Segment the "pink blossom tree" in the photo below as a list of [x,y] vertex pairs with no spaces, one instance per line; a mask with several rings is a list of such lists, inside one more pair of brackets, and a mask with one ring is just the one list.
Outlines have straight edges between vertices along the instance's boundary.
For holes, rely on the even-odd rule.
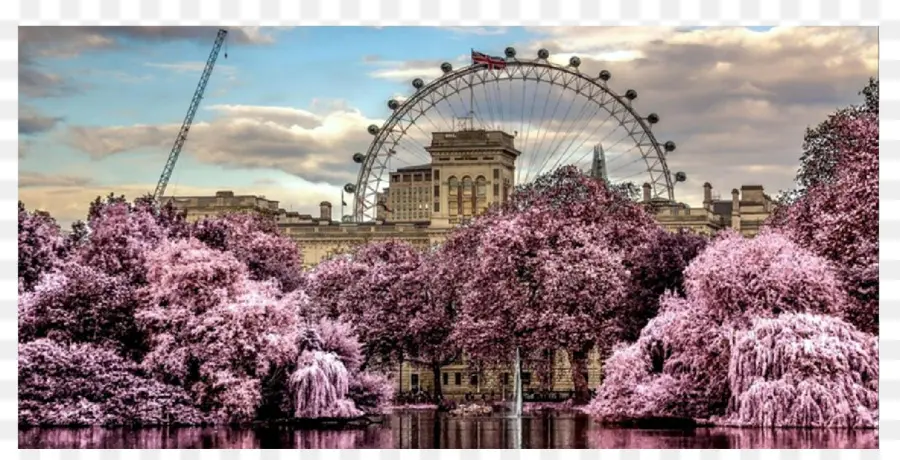
[[548,351],[563,349],[569,353],[578,402],[584,402],[588,392],[585,376],[587,351],[595,347],[608,351],[622,330],[616,319],[630,274],[627,262],[655,233],[658,227],[649,215],[637,205],[599,181],[588,178],[571,166],[537,178],[534,183],[518,188],[509,205],[486,217],[485,233],[477,241],[478,246],[472,262],[472,276],[466,286],[456,333],[466,353],[476,358],[494,361],[507,359],[517,347],[524,349],[531,359],[541,361]]
[[826,316],[790,313],[774,318],[758,318],[749,330],[739,333],[732,348],[728,375],[732,396],[727,415],[720,422],[726,424],[773,427],[878,428],[878,379],[879,373],[877,337],[862,332],[840,319]]
[[122,358],[115,352],[93,344],[62,344],[46,338],[19,344],[18,352],[19,424],[25,425],[136,425],[195,424],[208,421],[208,417],[194,406],[190,396],[179,387],[162,383],[146,375],[136,363]]
[[409,327],[408,297],[412,294],[403,287],[407,279],[415,276],[421,265],[420,253],[408,243],[398,241],[372,242],[358,248],[352,255],[353,268],[348,271],[353,277],[340,294],[341,298],[338,303],[340,316],[350,323],[363,345],[366,362],[393,362],[402,358],[403,353],[411,348],[411,337]]
[[631,418],[672,417],[681,418],[705,418],[724,415],[731,386],[728,379],[728,364],[733,358],[730,337],[750,327],[753,322],[765,318],[776,318],[789,313],[825,314],[841,311],[847,300],[833,265],[774,231],[765,231],[751,240],[732,232],[721,233],[685,270],[686,298],[668,297],[660,314],[643,329],[636,343],[618,349],[606,363],[606,378],[589,410],[599,419],[620,421]]
[[191,232],[193,236],[212,248],[229,252],[246,265],[253,280],[264,281],[274,279],[278,281],[282,290],[288,292],[297,289],[302,281],[302,255],[297,244],[287,236],[281,233],[274,220],[266,216],[248,212],[231,214],[199,221],[195,224]]
[[621,344],[604,364],[605,378],[595,397],[585,410],[600,421],[616,423],[650,419],[704,419],[724,412],[730,393],[727,377],[730,327],[716,324],[703,308],[699,308],[678,297],[667,295],[663,300],[659,315],[651,320],[643,330],[637,341],[631,344]]
[[29,341],[41,338],[49,338],[62,343],[89,343],[104,346],[133,357],[139,357],[143,350],[143,337],[136,325],[134,316],[137,303],[134,294],[134,286],[124,282],[122,278],[108,275],[75,261],[68,261],[52,272],[44,276],[31,292],[24,293],[19,299],[19,327],[20,341]]
[[878,200],[879,143],[877,114],[870,111],[838,118],[830,129],[835,138],[830,145],[834,167],[829,179],[818,182],[805,191],[804,196],[789,206],[779,209],[768,224],[787,234],[802,246],[834,262],[840,271],[846,289],[854,301],[846,306],[843,312],[844,317],[862,330],[878,334],[878,206],[874,205]]
[[351,418],[367,413],[381,412],[393,395],[393,390],[386,378],[379,374],[360,370],[359,366],[362,362],[361,346],[348,323],[323,318],[314,323],[307,323],[301,326],[298,336],[299,359],[288,383],[293,397],[293,413],[295,417],[309,419],[332,418]]
[[63,254],[64,248],[64,241],[57,223],[47,212],[38,211],[28,212],[21,200],[18,204],[18,274],[23,287],[26,291],[31,290],[38,282],[42,275],[57,267]]
[[631,259],[624,261],[629,267],[631,275],[628,281],[626,298],[621,304],[621,312],[615,316],[619,323],[620,332],[619,339],[628,342],[635,342],[646,323],[657,315],[661,296],[670,291],[679,296],[685,296],[684,279],[684,270],[707,245],[709,238],[687,230],[669,231],[659,228],[655,234],[638,247]]
[[210,249],[194,239],[165,244],[148,255],[148,286],[143,292],[147,306],[136,317],[150,337],[150,350],[142,363],[163,381],[182,386],[193,396],[197,405],[221,421],[251,421],[262,402],[262,384],[276,369],[291,365],[296,354],[297,312],[291,298],[284,298],[274,284],[250,280],[246,266],[230,254]]
[[92,267],[109,275],[124,277],[125,282],[140,285],[145,283],[145,255],[156,248],[166,237],[166,231],[157,222],[155,217],[144,209],[135,207],[126,202],[117,202],[97,207],[88,222],[89,232],[86,242],[77,249],[76,256],[81,263]]
[[736,232],[724,231],[719,234],[714,242],[695,259],[685,271],[685,284],[688,299],[699,307],[703,307],[718,323],[735,322],[745,325],[752,319],[759,317],[773,317],[785,312],[837,313],[848,302],[834,266],[826,260],[801,247],[780,233],[766,230],[754,238],[745,238]]
[[473,356],[494,361],[507,359],[517,347],[531,352],[560,349],[568,351],[572,364],[572,375],[576,393],[576,402],[585,402],[587,397],[586,362],[588,352],[612,331],[610,313],[623,296],[626,274],[619,255],[597,240],[593,233],[582,228],[567,225],[542,209],[534,207],[494,224],[479,249],[473,275],[466,287],[467,293],[463,298],[457,336],[466,352]]

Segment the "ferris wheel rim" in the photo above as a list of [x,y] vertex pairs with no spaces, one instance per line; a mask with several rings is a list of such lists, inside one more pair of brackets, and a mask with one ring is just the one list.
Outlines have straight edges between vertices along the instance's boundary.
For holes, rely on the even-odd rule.
[[[637,137],[642,132],[650,145],[646,152],[642,147],[640,152],[649,173],[653,167],[649,162],[651,158],[657,160],[660,171],[658,180],[651,177],[650,187],[664,189],[667,201],[674,202],[674,184],[666,159],[666,154],[646,118],[641,116],[632,105],[631,100],[611,89],[601,77],[593,78],[579,71],[577,66],[555,64],[546,59],[529,59],[507,58],[503,69],[489,69],[485,64],[472,64],[445,72],[439,77],[417,88],[411,96],[401,102],[397,101],[399,105],[373,134],[374,138],[370,143],[360,167],[356,182],[353,195],[352,219],[357,222],[364,221],[366,211],[377,209],[377,196],[380,179],[374,189],[368,191],[373,166],[393,130],[388,129],[398,125],[411,110],[439,89],[455,81],[461,81],[459,88],[432,101],[413,118],[409,120],[410,127],[429,110],[463,89],[470,89],[487,83],[513,79],[510,68],[520,69],[527,67],[559,72],[584,82],[612,98],[624,111],[621,117],[609,110],[605,105],[588,97],[584,97],[596,103],[605,110],[624,128],[627,118],[641,128],[638,133],[629,132],[628,136],[640,147]],[[582,93],[553,79],[529,78],[525,75],[516,78],[546,83],[578,94]],[[472,78],[467,82],[464,77],[481,73],[488,75],[477,82]],[[364,200],[367,195],[374,195],[373,203],[366,209]],[[407,134],[404,130],[395,140],[395,144]],[[656,193],[657,198],[662,194]]]

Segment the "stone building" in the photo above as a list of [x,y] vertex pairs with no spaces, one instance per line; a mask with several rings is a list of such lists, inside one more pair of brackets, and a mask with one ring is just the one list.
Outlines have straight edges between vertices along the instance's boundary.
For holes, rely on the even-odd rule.
[[[332,256],[350,251],[353,247],[375,241],[403,240],[417,247],[426,248],[440,243],[454,226],[473,218],[493,204],[506,202],[512,190],[516,159],[520,152],[514,148],[514,137],[499,131],[434,132],[431,145],[425,148],[433,158],[430,164],[398,169],[390,174],[388,187],[376,197],[381,204],[376,221],[364,223],[348,222],[333,214],[331,202],[322,202],[317,216],[286,211],[278,208],[278,202],[255,196],[237,196],[227,191],[217,192],[214,197],[166,197],[178,207],[187,211],[190,221],[230,212],[253,211],[273,215],[282,230],[302,248],[304,265],[312,266]],[[734,228],[749,238],[758,233],[761,222],[775,209],[773,202],[759,185],[746,185],[732,191],[730,200],[714,199],[712,186],[707,182],[703,187],[703,204],[698,207],[664,201],[653,202],[649,184],[643,184],[643,202],[650,202],[657,221],[665,228],[672,230],[686,228],[698,233],[711,235],[725,228]],[[494,369],[475,372],[464,360],[444,367],[441,372],[443,394],[459,398],[468,393],[493,393],[495,397],[502,397],[513,387],[509,369]],[[431,392],[435,388],[432,370],[407,364],[402,366],[395,381],[402,392],[416,388]],[[573,387],[566,353],[557,352],[554,358],[552,391],[568,391]],[[589,358],[588,382],[594,388],[599,382],[599,359],[593,352]],[[606,173],[601,150],[596,150],[592,173],[602,181]],[[538,379],[526,368],[523,377],[526,389],[539,387]]]

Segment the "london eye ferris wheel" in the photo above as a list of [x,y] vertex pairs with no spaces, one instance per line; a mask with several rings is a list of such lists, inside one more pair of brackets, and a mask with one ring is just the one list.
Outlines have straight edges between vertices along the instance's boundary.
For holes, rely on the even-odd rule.
[[658,114],[639,115],[634,103],[639,93],[632,88],[618,93],[610,87],[611,72],[604,70],[594,76],[579,72],[580,59],[572,56],[566,66],[550,63],[547,49],[539,50],[535,59],[520,59],[513,47],[507,47],[504,57],[495,57],[472,51],[472,63],[459,69],[446,62],[441,65],[442,76],[428,83],[419,78],[412,80],[413,93],[408,98],[388,100],[387,108],[392,112],[382,126],[370,125],[367,130],[374,138],[366,152],[353,154],[353,159],[360,167],[356,182],[345,184],[344,191],[353,197],[350,219],[359,223],[376,219],[380,194],[389,183],[390,173],[399,168],[431,163],[427,149],[432,133],[465,130],[503,131],[514,136],[516,147],[522,154],[516,159],[515,184],[526,183],[545,173],[567,165],[590,170],[597,149],[602,149],[605,159],[604,177],[611,183],[648,183],[651,199],[674,202],[674,183],[686,180],[684,173],[670,174],[666,158],[676,147],[673,141],[659,142],[652,132],[652,126],[661,121]]

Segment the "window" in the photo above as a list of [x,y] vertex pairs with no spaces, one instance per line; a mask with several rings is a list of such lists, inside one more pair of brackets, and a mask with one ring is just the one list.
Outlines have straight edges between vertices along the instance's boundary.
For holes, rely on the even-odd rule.
[[434,185],[433,190],[433,196],[435,197],[439,197],[440,195],[440,185]]
[[522,372],[521,374],[522,384],[523,386],[527,386],[531,384],[531,373],[529,372]]
[[483,176],[479,176],[476,180],[476,196],[475,203],[476,213],[481,213],[485,211],[487,207],[486,192],[486,180]]
[[446,372],[442,374],[442,384],[444,385],[448,385],[449,383],[449,376]]
[[461,373],[458,372],[454,374],[454,384],[458,386],[461,385]]
[[498,183],[494,183],[493,186],[493,194],[495,198],[496,199],[499,195],[499,185]]
[[469,384],[473,386],[477,386],[478,384],[478,375],[476,374],[471,374],[470,376],[470,380]]
[[434,205],[434,212],[439,213],[440,211],[440,204],[439,202],[435,202]]
[[510,374],[507,372],[503,372],[500,377],[500,381],[501,385],[509,385],[510,379]]
[[493,179],[495,180],[499,180],[499,169],[494,169],[493,172]]
[[[449,192],[448,197],[450,199],[448,211],[451,217],[455,217],[459,211],[458,200],[460,196],[460,193],[458,179],[455,177],[450,177],[448,181],[449,188]],[[456,203],[453,202],[454,199],[458,202]],[[453,205],[457,203],[457,206]]]
[[410,379],[410,383],[411,389],[416,390],[418,389],[419,385],[419,378],[418,374],[411,374]]
[[440,179],[440,171],[438,170],[434,170],[433,173],[433,178],[435,181],[439,181]]

